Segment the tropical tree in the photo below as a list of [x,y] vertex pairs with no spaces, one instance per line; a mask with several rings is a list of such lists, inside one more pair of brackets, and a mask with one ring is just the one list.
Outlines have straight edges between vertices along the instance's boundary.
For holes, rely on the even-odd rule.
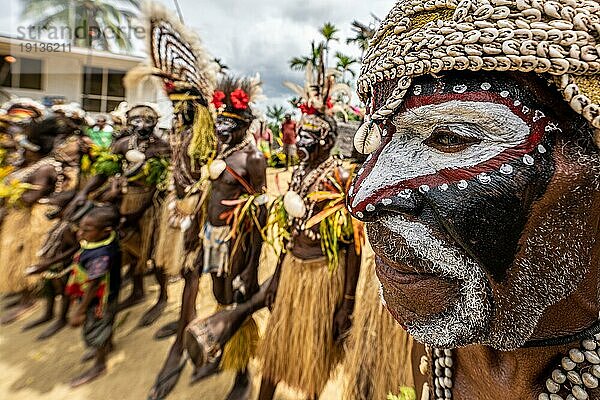
[[354,32],[355,36],[347,39],[347,44],[356,44],[361,50],[363,54],[367,49],[370,41],[373,37],[376,31],[377,27],[381,21],[376,15],[372,14],[371,13],[373,21],[368,25],[355,20],[351,23],[352,27],[351,30]]
[[214,62],[217,64],[218,68],[218,73],[224,75],[226,75],[229,68],[220,58],[214,58]]
[[336,69],[342,73],[342,80],[347,83],[346,76],[349,73],[352,79],[356,76],[356,72],[352,69],[352,65],[359,64],[359,60],[350,56],[345,55],[340,52],[335,53],[336,65]]
[[280,127],[286,113],[287,113],[285,107],[280,105],[274,105],[270,106],[267,106],[266,113],[267,118],[270,120],[268,125],[271,130],[276,137],[280,137]]
[[21,0],[23,5],[21,18],[34,21],[32,25],[47,31],[60,28],[61,36],[65,36],[63,28],[68,27],[70,43],[74,45],[105,50],[119,50],[130,51],[133,46],[129,34],[132,20],[140,9],[140,0]]
[[323,55],[326,63],[328,61],[329,49],[329,45],[331,41],[339,41],[339,38],[335,36],[340,30],[333,24],[327,21],[319,30],[325,41],[323,45],[323,50],[324,54]]
[[309,63],[310,63],[314,66],[318,65],[322,54],[324,50],[323,42],[317,45],[313,40],[311,43],[311,53],[307,56],[294,57],[289,61],[290,69],[297,71],[304,71]]
[[286,113],[286,108],[280,105],[274,105],[272,106],[268,106],[267,105],[266,116],[274,122],[278,123],[282,122]]

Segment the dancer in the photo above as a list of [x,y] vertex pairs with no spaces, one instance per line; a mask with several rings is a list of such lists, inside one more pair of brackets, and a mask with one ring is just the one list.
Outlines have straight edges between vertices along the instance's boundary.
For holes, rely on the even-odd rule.
[[85,215],[81,221],[77,235],[81,243],[81,250],[74,256],[66,292],[71,298],[80,300],[69,320],[70,324],[75,327],[83,325],[84,344],[95,351],[95,361],[93,366],[71,381],[71,387],[77,387],[86,384],[102,375],[106,370],[106,360],[111,344],[121,281],[120,275],[121,261],[121,254],[116,230],[119,223],[120,216],[117,210],[111,206],[95,207]]
[[[166,189],[167,171],[171,152],[169,145],[155,134],[155,128],[160,117],[153,104],[136,104],[127,111],[127,133],[113,144],[111,151],[99,156],[92,167],[95,176],[91,178],[74,200],[69,210],[71,214],[74,208],[82,206],[91,193],[99,189],[108,182],[110,177],[121,182],[123,195],[120,199],[119,210],[125,221],[122,227],[125,236],[121,239],[122,250],[133,260],[133,289],[130,297],[120,304],[122,310],[143,301],[144,295],[143,277],[151,263],[151,255],[155,226],[157,219],[157,208],[154,204],[159,192]],[[165,307],[167,299],[167,277],[162,269],[154,267],[154,274],[160,289],[157,303],[141,318],[155,320]]]
[[[343,205],[351,173],[342,167],[341,162],[329,156],[337,135],[336,122],[331,116],[335,106],[328,100],[333,93],[334,77],[320,72],[313,76],[313,70],[309,67],[305,88],[295,87],[305,100],[301,107],[307,112],[301,120],[298,148],[301,164],[294,172],[289,190],[283,198],[276,200],[270,211],[275,218],[286,253],[281,255],[275,273],[248,302],[237,305],[234,309],[221,311],[207,319],[190,323],[186,337],[188,351],[197,366],[203,365],[221,351],[249,315],[263,307],[272,305],[273,309],[260,350],[263,375],[259,399],[272,399],[278,382],[282,381],[312,398],[318,397],[333,372],[342,353],[341,342],[350,327],[350,319],[353,312],[356,286],[359,274],[362,230],[348,215]],[[281,230],[290,232],[284,235]]]

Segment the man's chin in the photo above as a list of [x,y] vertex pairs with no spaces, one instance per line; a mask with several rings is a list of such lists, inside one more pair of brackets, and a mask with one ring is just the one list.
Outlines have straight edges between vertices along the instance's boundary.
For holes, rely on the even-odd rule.
[[380,257],[376,257],[376,272],[382,286],[384,300],[390,312],[399,323],[403,325],[409,324],[413,321],[442,313],[458,300],[460,293],[460,287],[458,282],[432,274],[409,272],[405,272],[393,266]]

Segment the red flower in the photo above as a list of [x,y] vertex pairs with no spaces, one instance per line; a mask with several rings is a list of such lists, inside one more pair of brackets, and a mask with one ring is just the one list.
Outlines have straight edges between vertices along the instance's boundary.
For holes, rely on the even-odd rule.
[[175,86],[173,82],[171,81],[164,81],[164,86],[165,90],[167,93],[171,93],[175,90]]
[[302,113],[308,115],[312,115],[316,114],[317,110],[312,106],[309,106],[305,103],[303,103],[298,106]]
[[331,100],[331,97],[328,97],[326,103],[326,105],[328,109],[332,109],[334,106]]
[[244,110],[248,108],[249,101],[249,97],[246,92],[241,89],[237,89],[233,92],[232,92],[230,96],[232,104],[234,108],[240,110]]
[[213,95],[212,104],[218,109],[224,104],[223,101],[226,97],[225,93],[221,91],[215,91]]

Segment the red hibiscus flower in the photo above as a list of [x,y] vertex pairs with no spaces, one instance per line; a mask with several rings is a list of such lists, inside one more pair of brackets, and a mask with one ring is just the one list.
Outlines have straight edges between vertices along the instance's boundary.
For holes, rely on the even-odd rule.
[[171,93],[174,92],[175,88],[175,86],[173,82],[171,81],[164,81],[164,86],[165,90],[167,93]]
[[332,102],[331,97],[328,97],[326,103],[326,105],[328,109],[332,109],[334,106]]
[[309,115],[313,115],[316,114],[316,109],[312,106],[308,106],[308,105],[304,103],[299,105],[299,108],[303,114]]
[[237,89],[233,92],[232,92],[230,96],[232,104],[234,108],[240,110],[244,110],[248,108],[249,101],[249,97],[246,92],[245,92],[241,89]]
[[226,97],[225,93],[221,91],[215,91],[213,95],[212,104],[218,109],[224,104],[223,101]]

